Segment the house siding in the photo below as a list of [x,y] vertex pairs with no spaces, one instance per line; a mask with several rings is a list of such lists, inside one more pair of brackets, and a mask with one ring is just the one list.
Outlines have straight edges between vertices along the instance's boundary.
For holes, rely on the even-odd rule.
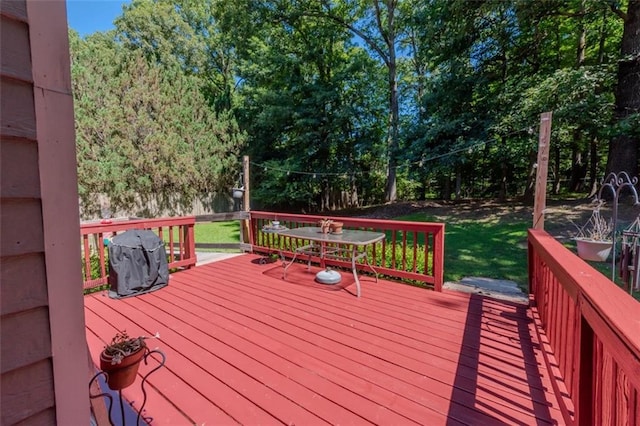
[[89,407],[87,387],[87,370],[76,367],[86,364],[87,355],[84,328],[80,258],[75,147],[65,4],[63,0],[49,1],[0,0],[0,310],[0,424],[75,424],[89,422]]

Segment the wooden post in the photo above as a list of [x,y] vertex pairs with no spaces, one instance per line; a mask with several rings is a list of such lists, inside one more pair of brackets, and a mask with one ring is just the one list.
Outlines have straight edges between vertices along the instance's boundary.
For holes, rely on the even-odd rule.
[[[243,158],[243,181],[242,183],[244,188],[243,199],[243,211],[248,212],[250,211],[250,165],[249,156],[245,155]],[[246,243],[252,244],[250,230],[250,219],[244,219],[241,224],[241,242]]]
[[242,184],[244,188],[243,201],[243,210],[248,212],[250,209],[250,183],[249,175],[250,171],[249,164],[249,156],[244,155],[243,158],[243,180]]
[[539,144],[537,162],[534,206],[533,223],[533,229],[544,229],[544,211],[546,207],[546,194],[550,141],[552,116],[552,112],[546,112],[541,114],[540,119],[540,123]]

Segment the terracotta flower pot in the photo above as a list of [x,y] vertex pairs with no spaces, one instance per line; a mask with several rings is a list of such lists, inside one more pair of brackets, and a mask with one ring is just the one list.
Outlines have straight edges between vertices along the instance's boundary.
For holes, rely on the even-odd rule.
[[330,226],[330,229],[332,233],[334,233],[338,234],[342,233],[343,223],[341,222],[332,222]]
[[127,356],[125,356],[119,364],[112,364],[112,359],[113,357],[102,352],[100,356],[100,369],[108,374],[107,382],[110,389],[115,390],[120,390],[132,384],[135,380],[139,365],[145,353],[146,346],[143,346],[137,351]]

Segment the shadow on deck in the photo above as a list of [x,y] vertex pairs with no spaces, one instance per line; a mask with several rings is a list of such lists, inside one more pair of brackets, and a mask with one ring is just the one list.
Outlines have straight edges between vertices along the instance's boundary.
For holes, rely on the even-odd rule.
[[[362,277],[362,298],[353,297],[352,275],[343,272],[346,288],[337,292],[313,283],[313,275],[302,265],[294,265],[283,282],[279,263],[260,265],[255,255],[244,255],[173,274],[169,286],[157,292],[122,300],[111,300],[102,293],[85,297],[87,340],[95,362],[104,344],[120,329],[131,335],[160,333],[161,340],[150,340],[150,347],[158,346],[167,356],[166,366],[148,378],[148,400],[144,414],[153,418],[153,424],[432,424],[557,424],[562,419],[551,389],[529,311],[525,306],[464,293],[431,291],[380,279],[377,285],[372,277]],[[122,393],[136,407],[143,398],[138,381]],[[141,366],[141,374],[154,366]]]

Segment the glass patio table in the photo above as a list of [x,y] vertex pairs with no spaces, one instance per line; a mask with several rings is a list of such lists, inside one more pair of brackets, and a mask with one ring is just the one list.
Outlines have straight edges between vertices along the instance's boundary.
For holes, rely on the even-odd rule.
[[[308,254],[308,266],[310,270],[311,257],[315,255],[320,258],[320,265],[324,268],[326,258],[341,258],[350,259],[352,271],[355,281],[358,298],[361,294],[361,287],[356,268],[356,261],[362,259],[375,275],[376,283],[378,279],[378,273],[368,261],[366,247],[384,239],[386,234],[379,232],[343,229],[341,233],[322,233],[320,227],[302,227],[275,231],[280,236],[307,241],[310,243],[295,248],[293,258],[288,262],[284,261],[283,279],[286,279],[286,271],[294,262],[299,254]],[[347,252],[347,256],[340,255]]]

